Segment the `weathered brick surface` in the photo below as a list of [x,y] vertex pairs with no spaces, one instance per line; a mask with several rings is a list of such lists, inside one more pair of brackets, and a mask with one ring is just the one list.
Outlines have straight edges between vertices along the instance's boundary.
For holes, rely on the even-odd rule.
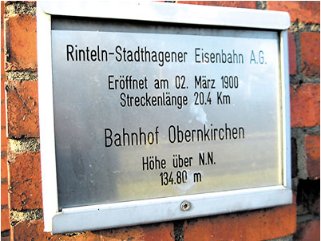
[[18,241],[22,240],[27,241],[39,241],[48,240],[51,234],[43,232],[44,228],[42,220],[32,220],[30,221],[24,221],[20,222],[11,228],[11,240],[14,241]]
[[37,69],[37,53],[36,30],[36,17],[28,15],[17,15],[11,17],[7,20],[6,27],[6,42],[8,61],[7,65],[7,69]]
[[312,32],[304,32],[300,34],[301,46],[301,69],[304,75],[314,77],[320,77],[320,33]]
[[4,231],[9,229],[9,217],[8,200],[8,186],[7,179],[1,179],[1,231]]
[[289,12],[291,18],[291,22],[300,21],[298,22],[311,23],[319,23],[320,21],[320,6],[319,2],[315,1],[316,2],[308,1],[267,1],[267,9],[269,10],[273,10],[284,11]]
[[295,204],[291,205],[283,206],[271,209],[248,212],[239,214],[223,215],[213,218],[203,218],[196,221],[186,222],[184,229],[184,241],[188,241],[201,240],[205,241],[224,240],[253,241],[274,239],[275,238],[286,236],[295,232],[296,228],[296,211]]
[[7,171],[7,154],[6,149],[1,149],[1,177],[2,179],[6,179],[8,178]]
[[24,137],[39,137],[39,128],[38,105],[38,90],[36,81],[27,81],[23,82],[10,82],[10,84],[7,88],[7,99],[8,131],[9,137],[19,138]]
[[252,9],[254,9],[256,8],[256,2],[254,1],[178,1],[178,3],[184,3],[198,5],[219,6],[226,7],[249,8]]
[[320,178],[320,136],[316,135],[307,135],[305,138],[306,159],[306,163],[308,175],[309,178],[313,179]]
[[6,127],[6,118],[5,105],[5,101],[4,86],[2,82],[1,87],[1,179],[7,179],[7,166],[6,162],[7,156],[7,146]]
[[133,240],[152,241],[156,240],[165,241],[174,241],[174,237],[173,224],[171,223],[163,223],[165,224],[160,224],[141,226],[137,226],[128,228],[124,228],[111,230],[104,230],[96,232],[93,232],[94,237],[100,237],[102,241],[113,240]]
[[20,222],[12,228],[13,232],[13,240],[20,240],[28,241],[35,240],[45,240],[58,241],[62,240],[67,241],[111,241],[121,241],[125,240],[138,241],[174,241],[173,234],[173,224],[162,224],[147,226],[138,226],[120,229],[104,230],[92,232],[83,232],[71,234],[60,234],[52,235],[49,233],[44,233],[43,230],[44,226],[42,220],[33,220],[31,221],[24,221]]
[[320,239],[320,220],[313,220],[299,225],[297,234],[295,236],[295,240],[304,241],[319,241]]
[[165,224],[161,224],[145,226],[144,225],[143,230],[144,236],[144,240],[149,241],[174,241],[174,235],[173,224],[171,223],[163,223]]
[[320,84],[303,84],[301,85],[295,85],[291,87],[291,127],[309,127],[318,126],[320,123]]
[[40,155],[39,153],[21,153],[23,154],[18,154],[10,156],[9,164],[10,184],[9,182],[11,197],[10,201],[11,208],[15,210],[30,209],[35,209],[42,208],[42,199],[41,178]]
[[1,208],[1,231],[9,230],[10,227],[9,222],[9,210],[7,206],[3,208]]
[[4,50],[4,26],[3,22],[4,18],[4,3],[5,2],[1,1],[1,42],[1,88],[1,145],[1,232],[9,230],[9,220],[8,197],[8,185],[7,178],[8,180],[7,163],[7,147],[6,126],[5,100],[4,82],[5,80],[4,57],[5,59]]
[[1,189],[1,205],[8,205],[8,184],[9,183],[5,182],[3,184],[2,182]]
[[297,73],[296,55],[296,49],[295,38],[293,33],[289,32],[288,37],[289,56],[289,71],[291,75],[293,75]]

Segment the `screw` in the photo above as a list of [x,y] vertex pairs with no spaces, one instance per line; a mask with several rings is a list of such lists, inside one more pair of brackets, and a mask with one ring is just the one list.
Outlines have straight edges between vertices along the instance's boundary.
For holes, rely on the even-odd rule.
[[192,205],[191,204],[189,201],[184,200],[181,204],[180,207],[181,210],[184,211],[189,211],[190,210]]

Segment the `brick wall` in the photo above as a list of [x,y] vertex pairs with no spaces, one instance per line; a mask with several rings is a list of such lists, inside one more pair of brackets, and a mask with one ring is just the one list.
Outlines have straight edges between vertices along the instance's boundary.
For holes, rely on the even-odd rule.
[[320,7],[319,2],[272,2],[267,4],[267,9],[288,11],[291,15],[291,19],[292,25],[289,32],[290,46],[290,57],[291,67],[290,71],[291,85],[291,110],[292,146],[293,188],[296,194],[297,206],[297,230],[294,236],[294,240],[320,240],[320,170],[320,24]]
[[4,30],[3,32],[4,27],[3,23],[4,23],[3,19],[4,13],[4,2],[1,2],[1,231],[6,235],[8,235],[9,225],[9,220],[8,197],[8,180],[7,161],[6,163],[7,157],[7,150],[6,127],[5,101],[4,94],[5,94],[4,81],[5,77],[4,66]]
[[[320,118],[320,48],[320,11],[319,2],[251,2],[192,2],[196,4],[201,4],[260,9],[289,11],[291,18],[291,26],[289,34],[290,71],[291,91],[292,163],[294,198],[295,204],[266,209],[194,219],[92,232],[73,233],[61,235],[53,235],[43,232],[40,162],[40,147],[38,117],[36,31],[36,2],[1,2],[1,25],[1,67],[1,141],[1,182],[2,192],[1,205],[2,223],[1,228],[3,240],[91,240],[171,240],[176,241],[207,240],[269,240],[273,239],[284,240],[319,240],[320,230],[319,208],[320,198]],[[4,107],[5,100],[7,104],[7,112]],[[6,126],[8,131],[8,137],[6,138]]]

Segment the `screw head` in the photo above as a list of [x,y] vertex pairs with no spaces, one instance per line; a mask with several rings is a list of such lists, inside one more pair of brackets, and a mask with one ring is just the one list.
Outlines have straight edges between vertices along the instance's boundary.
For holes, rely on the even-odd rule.
[[181,211],[189,211],[191,209],[192,205],[189,201],[185,200],[181,203],[180,207]]

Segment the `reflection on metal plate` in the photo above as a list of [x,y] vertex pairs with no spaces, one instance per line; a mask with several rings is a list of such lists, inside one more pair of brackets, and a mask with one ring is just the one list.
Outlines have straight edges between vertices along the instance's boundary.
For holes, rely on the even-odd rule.
[[281,149],[280,82],[278,33],[271,31],[204,29],[175,30],[165,28],[143,32],[138,29],[119,31],[111,29],[52,30],[52,52],[55,131],[59,208],[111,203],[251,188],[282,185]]

